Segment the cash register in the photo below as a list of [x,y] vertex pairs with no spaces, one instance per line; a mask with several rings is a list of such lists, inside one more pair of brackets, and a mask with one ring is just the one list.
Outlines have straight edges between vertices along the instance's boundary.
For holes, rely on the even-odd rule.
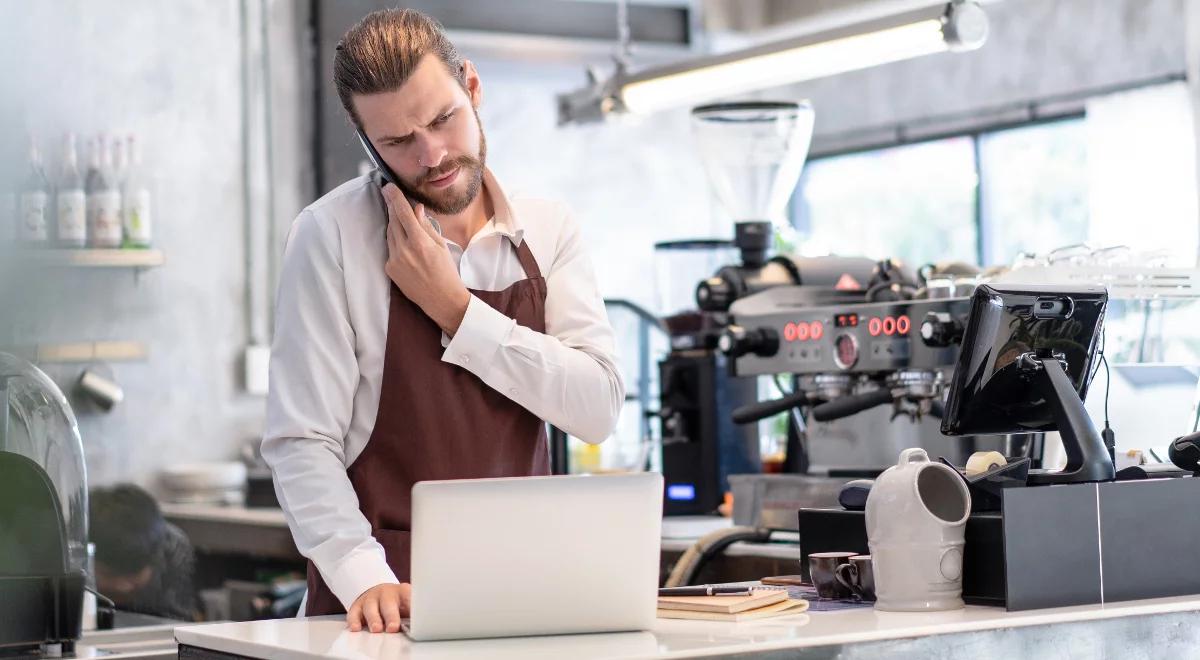
[[[1200,495],[1200,481],[1190,477],[1115,481],[1109,450],[1082,405],[1096,362],[1107,298],[1104,288],[1019,285],[981,285],[974,291],[967,316],[935,315],[923,322],[922,336],[960,337],[961,347],[947,395],[941,430],[947,434],[1060,432],[1068,462],[1062,470],[1029,470],[1028,479],[1000,478],[988,485],[987,480],[972,483],[972,498],[995,495],[995,510],[974,510],[967,522],[963,572],[963,596],[966,601],[1022,610],[1200,593],[1200,576],[1189,566],[1200,538],[1200,520],[1190,515],[1160,515],[1164,512],[1191,511]],[[863,512],[838,509],[800,509],[798,515],[803,569],[809,553],[833,550],[868,551]]]

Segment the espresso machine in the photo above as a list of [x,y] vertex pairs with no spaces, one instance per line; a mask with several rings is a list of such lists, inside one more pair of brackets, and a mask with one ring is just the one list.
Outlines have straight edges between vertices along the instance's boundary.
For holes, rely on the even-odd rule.
[[659,365],[662,466],[665,481],[664,512],[669,515],[709,513],[715,511],[729,489],[729,475],[761,472],[757,425],[736,424],[733,412],[759,400],[759,380],[755,375],[736,376],[719,344],[730,323],[730,307],[740,298],[780,287],[802,287],[813,300],[825,303],[861,299],[861,287],[868,282],[876,265],[868,259],[836,257],[802,258],[774,253],[777,231],[786,230],[785,211],[807,154],[813,127],[813,109],[805,102],[743,102],[706,105],[692,110],[693,130],[712,188],[733,222],[733,240],[677,241],[656,245],[658,255],[700,251],[736,253],[738,261],[701,274],[698,286],[693,278],[686,303],[665,305],[663,322],[670,336],[670,352]]
[[41,657],[70,657],[82,628],[83,598],[87,573],[87,496],[84,457],[76,420],[62,392],[39,368],[19,358],[0,352],[0,656]]
[[[939,431],[943,391],[958,354],[956,343],[979,270],[963,263],[928,265],[915,274],[897,260],[847,256],[804,257],[775,250],[792,231],[784,215],[808,150],[814,113],[807,103],[748,102],[701,106],[692,111],[693,127],[711,185],[734,223],[734,239],[719,246],[736,250],[740,261],[718,268],[695,285],[693,306],[663,318],[671,339],[671,351],[660,364],[662,467],[666,484],[664,511],[668,514],[712,513],[730,489],[729,475],[760,473],[758,421],[790,411],[784,472],[848,478],[878,474],[903,447],[924,446],[931,454],[964,461],[972,452],[1001,444],[998,438],[945,438]],[[759,384],[771,376],[784,397],[760,402]]]

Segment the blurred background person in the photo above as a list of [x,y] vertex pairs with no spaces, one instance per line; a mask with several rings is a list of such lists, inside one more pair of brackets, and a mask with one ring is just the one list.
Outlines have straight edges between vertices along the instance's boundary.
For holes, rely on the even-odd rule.
[[90,494],[90,539],[95,545],[95,566],[97,590],[115,603],[118,609],[179,620],[197,620],[198,600],[193,581],[195,560],[193,546],[180,529],[165,520],[156,502],[146,491],[132,484],[123,484],[108,488],[93,489]]

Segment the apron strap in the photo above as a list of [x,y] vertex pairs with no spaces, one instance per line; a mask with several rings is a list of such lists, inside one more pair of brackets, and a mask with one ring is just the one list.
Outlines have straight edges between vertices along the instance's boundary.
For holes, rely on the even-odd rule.
[[517,248],[517,256],[527,278],[534,279],[542,277],[541,272],[535,259],[528,245],[528,241],[523,238]]

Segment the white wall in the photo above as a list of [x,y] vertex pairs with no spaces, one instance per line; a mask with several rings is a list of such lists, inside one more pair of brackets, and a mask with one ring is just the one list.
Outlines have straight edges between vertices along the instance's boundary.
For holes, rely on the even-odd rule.
[[[244,269],[242,147],[240,6],[238,0],[57,0],[0,4],[0,145],[17,149],[18,168],[4,167],[8,183],[14,168],[23,174],[23,133],[33,131],[57,168],[64,131],[90,136],[102,130],[138,133],[154,191],[154,239],[168,263],[137,278],[128,270],[25,271],[20,281],[7,282],[14,298],[3,312],[13,336],[0,338],[19,345],[96,340],[137,340],[149,346],[147,361],[109,364],[127,399],[108,414],[74,396],[92,484],[131,479],[152,486],[157,470],[166,463],[232,458],[242,443],[260,434],[264,399],[243,394],[239,372],[241,351],[247,340],[247,316],[243,303]],[[294,157],[281,163],[280,215],[295,216],[305,179]],[[43,365],[69,394],[84,365]],[[276,99],[286,123],[298,100]],[[282,25],[289,21],[291,3],[277,3]],[[284,43],[275,56],[295,59]]]
[[488,141],[488,163],[510,194],[518,192],[560,199],[569,203],[583,228],[605,297],[629,298],[644,305],[653,305],[653,242],[664,240],[699,237],[732,238],[732,226],[710,192],[693,139],[686,109],[640,118],[628,118],[609,124],[557,127],[553,93],[580,86],[583,76],[579,66],[540,65],[479,61],[478,65],[485,94],[480,115]]

